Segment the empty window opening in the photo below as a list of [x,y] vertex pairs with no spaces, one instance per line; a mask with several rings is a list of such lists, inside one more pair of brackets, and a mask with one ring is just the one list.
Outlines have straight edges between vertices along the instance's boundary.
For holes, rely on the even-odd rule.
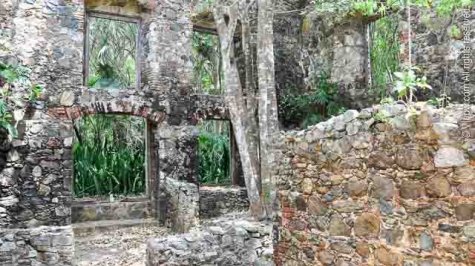
[[139,80],[138,64],[139,30],[139,21],[131,18],[106,15],[95,13],[89,13],[87,17],[86,50],[86,68],[85,66],[86,78],[85,83],[89,88],[104,89],[117,89],[138,88]]
[[146,174],[146,124],[144,118],[122,115],[97,115],[85,116],[74,123],[76,136],[73,148],[74,176],[74,194],[76,198],[92,197],[117,198],[124,196],[135,196],[144,195],[147,189]]
[[228,185],[232,184],[231,176],[232,170],[232,160],[230,134],[230,124],[228,121],[210,120],[201,122],[198,126],[200,132],[198,142],[199,177],[200,183],[208,185]]
[[193,77],[195,86],[195,93],[202,93],[214,95],[218,95],[223,94],[223,81],[222,64],[218,36],[215,34],[202,31],[193,31],[192,47],[193,71]]

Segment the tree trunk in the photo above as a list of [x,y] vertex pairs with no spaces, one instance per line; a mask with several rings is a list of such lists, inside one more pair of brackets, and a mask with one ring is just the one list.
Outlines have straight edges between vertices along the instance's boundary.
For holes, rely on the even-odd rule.
[[224,98],[230,113],[231,122],[233,126],[236,141],[238,145],[250,206],[251,214],[256,218],[261,219],[265,217],[265,211],[261,200],[260,189],[260,174],[258,170],[259,162],[257,152],[252,148],[256,146],[252,135],[250,126],[252,121],[252,115],[248,114],[245,99],[240,81],[239,74],[233,52],[233,40],[235,31],[239,17],[239,9],[236,3],[229,7],[218,6],[214,7],[214,16],[220,41],[223,66],[225,93]]
[[273,39],[273,11],[271,0],[257,0],[258,6],[258,22],[257,45],[258,80],[259,96],[258,105],[260,152],[260,174],[262,185],[262,196],[268,218],[273,217],[273,208],[275,201],[275,192],[272,169],[275,162],[273,147],[275,135],[278,133],[278,124],[277,105],[275,85],[274,60]]

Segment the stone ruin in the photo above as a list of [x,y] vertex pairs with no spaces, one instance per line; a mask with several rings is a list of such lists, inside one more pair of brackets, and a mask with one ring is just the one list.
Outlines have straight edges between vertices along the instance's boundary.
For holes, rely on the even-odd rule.
[[[193,3],[185,0],[149,1],[6,0],[0,3],[0,59],[11,64],[23,64],[32,69],[31,79],[46,86],[45,96],[27,109],[18,125],[19,137],[11,142],[2,141],[0,148],[0,265],[72,265],[74,253],[74,224],[92,221],[151,218],[183,234],[198,226],[200,218],[208,218],[247,208],[245,190],[199,189],[196,156],[197,137],[196,122],[201,119],[230,120],[222,97],[194,94],[192,87],[191,36],[194,26],[191,16]],[[274,225],[234,218],[204,224],[202,230],[162,239],[150,240],[147,247],[148,265],[207,265],[215,263],[222,265],[402,265],[471,265],[475,259],[475,223],[474,106],[458,106],[445,110],[420,107],[415,116],[402,105],[393,104],[349,112],[303,131],[283,133],[280,150],[282,159],[276,169],[280,208]],[[90,114],[123,114],[144,117],[147,122],[148,147],[148,189],[146,197],[123,202],[77,201],[72,197],[72,145],[74,133],[72,120]],[[290,14],[275,17],[276,74],[279,88],[288,83],[299,83],[307,73],[301,73],[295,55],[315,54],[323,57],[321,64],[331,64],[332,79],[347,88],[357,107],[367,100],[363,86],[367,81],[367,44],[362,24],[352,24],[328,37],[332,42],[320,42],[290,37],[300,34],[277,25],[298,25],[302,19]],[[113,91],[88,89],[84,85],[84,43],[85,19],[88,11],[140,18],[140,86],[136,89]],[[422,27],[418,60],[431,65],[431,76],[441,77],[437,67],[445,42],[432,40],[433,33]],[[278,6],[282,12],[309,4],[283,1]],[[459,43],[449,42],[453,56]],[[383,119],[377,115],[382,109],[389,115]],[[468,132],[471,138],[460,138],[461,131]],[[462,121],[467,107],[472,116]],[[353,67],[339,65],[346,60]],[[429,50],[433,56],[423,56]],[[220,204],[209,204],[218,199]]]

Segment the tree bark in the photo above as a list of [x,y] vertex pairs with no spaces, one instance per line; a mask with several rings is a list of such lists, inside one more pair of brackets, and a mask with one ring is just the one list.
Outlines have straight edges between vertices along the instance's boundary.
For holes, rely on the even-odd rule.
[[238,145],[250,206],[250,212],[256,218],[261,219],[265,217],[265,211],[261,200],[260,189],[260,174],[258,170],[259,162],[258,154],[253,147],[256,147],[255,142],[251,133],[252,116],[247,111],[247,106],[240,81],[239,74],[233,52],[233,41],[234,35],[239,18],[239,9],[238,2],[232,5],[225,7],[217,5],[214,9],[214,16],[220,41],[224,76],[225,95],[224,93],[225,102],[229,110],[231,121],[234,131],[236,141]]
[[278,125],[277,105],[275,83],[274,57],[273,40],[273,9],[271,0],[257,0],[258,6],[258,21],[257,44],[258,83],[259,96],[258,105],[260,152],[260,176],[262,184],[262,195],[267,217],[272,218],[276,191],[274,187],[273,174],[272,170],[275,162],[273,147],[275,137],[279,130]]

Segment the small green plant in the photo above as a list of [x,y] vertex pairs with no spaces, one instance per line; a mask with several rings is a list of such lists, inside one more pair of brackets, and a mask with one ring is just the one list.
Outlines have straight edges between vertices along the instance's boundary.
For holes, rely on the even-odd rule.
[[384,123],[388,123],[389,121],[389,115],[386,110],[381,110],[379,111],[373,115],[373,119],[377,122]]
[[[16,128],[12,123],[13,123],[14,118],[11,111],[16,107],[23,107],[22,99],[32,101],[36,100],[41,94],[43,90],[42,86],[36,84],[32,85],[29,78],[30,69],[20,66],[14,66],[0,62],[0,128],[3,128],[7,133],[10,139],[14,138],[18,136]],[[29,88],[28,94],[23,97],[19,95],[12,95],[12,88],[20,87]]]
[[7,133],[10,139],[13,138],[17,137],[17,132],[16,128],[12,125],[12,119],[13,119],[12,115],[8,110],[8,108],[6,102],[2,99],[0,99],[0,128],[3,128]]
[[391,104],[395,102],[395,100],[391,97],[386,97],[380,100],[380,104]]
[[456,25],[452,25],[450,28],[450,37],[454,39],[461,39],[463,38],[463,34],[459,27]]
[[29,97],[29,101],[32,102],[33,102],[39,99],[40,96],[44,89],[43,90],[43,86],[36,84],[32,85],[31,88]]
[[397,94],[398,98],[404,100],[408,103],[412,103],[415,97],[415,92],[419,89],[425,90],[433,88],[427,83],[427,78],[424,76],[420,77],[416,75],[416,71],[419,71],[419,69],[415,67],[411,67],[413,68],[409,68],[402,72],[395,72],[394,75],[396,78],[393,89]]
[[309,92],[302,93],[294,89],[290,90],[287,94],[283,95],[280,101],[279,106],[280,116],[286,124],[295,125],[305,128],[315,124],[327,118],[341,113],[345,111],[338,98],[338,90],[337,85],[329,81],[329,76],[324,73],[314,76],[310,81]]
[[442,108],[447,107],[450,103],[451,99],[452,98],[446,95],[441,95],[441,97],[432,97],[426,102],[429,104],[436,107]]

